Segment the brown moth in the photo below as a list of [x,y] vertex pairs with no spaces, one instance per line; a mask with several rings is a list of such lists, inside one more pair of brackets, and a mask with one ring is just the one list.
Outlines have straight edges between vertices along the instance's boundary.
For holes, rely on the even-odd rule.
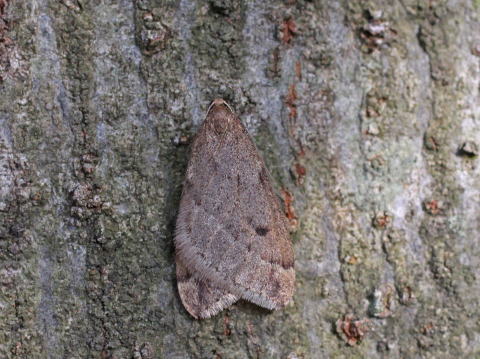
[[246,129],[227,103],[221,99],[215,99],[209,107],[205,120],[193,141],[181,199],[175,234],[176,256],[176,268],[179,294],[186,309],[195,318],[208,318],[242,298],[269,309],[277,309],[286,305],[293,295],[295,278],[293,249],[289,236],[287,220],[273,191],[265,165]]

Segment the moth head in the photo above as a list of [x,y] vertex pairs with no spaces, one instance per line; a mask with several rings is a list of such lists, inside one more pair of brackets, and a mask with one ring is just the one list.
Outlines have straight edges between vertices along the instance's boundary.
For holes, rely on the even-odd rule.
[[232,123],[235,118],[235,115],[233,111],[226,101],[222,99],[218,98],[213,100],[208,109],[206,117],[206,121],[208,121],[215,132],[220,135],[227,132]]

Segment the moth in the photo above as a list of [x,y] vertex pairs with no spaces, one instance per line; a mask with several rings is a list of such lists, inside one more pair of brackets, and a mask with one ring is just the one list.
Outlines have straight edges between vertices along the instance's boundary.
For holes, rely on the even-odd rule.
[[186,310],[195,318],[209,318],[242,298],[270,310],[283,308],[293,296],[295,278],[293,249],[290,239],[287,220],[272,187],[267,169],[245,127],[224,99],[215,99],[209,107],[204,121],[193,140],[177,218],[175,235],[177,284],[180,297]]

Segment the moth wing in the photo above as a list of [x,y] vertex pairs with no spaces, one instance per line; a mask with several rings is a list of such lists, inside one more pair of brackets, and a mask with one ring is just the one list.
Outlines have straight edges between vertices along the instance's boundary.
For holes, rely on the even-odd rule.
[[270,309],[280,308],[290,300],[293,294],[295,277],[293,249],[290,241],[286,218],[273,191],[266,168],[246,130],[240,121],[227,106],[213,104],[192,145],[192,150],[181,200],[175,239],[177,252],[185,266],[196,273],[199,278],[206,279],[238,296]]
[[208,318],[216,314],[236,302],[239,298],[228,291],[215,286],[207,279],[202,280],[195,277],[182,262],[178,255],[176,258],[176,270],[178,291],[183,304],[187,311],[196,319],[203,318]]

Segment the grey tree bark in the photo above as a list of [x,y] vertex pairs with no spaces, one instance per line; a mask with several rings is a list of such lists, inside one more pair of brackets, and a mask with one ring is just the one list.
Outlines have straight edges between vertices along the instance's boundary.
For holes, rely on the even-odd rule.
[[[480,227],[479,110],[480,2],[476,0],[327,1],[313,0],[136,0],[0,0],[0,358],[474,358],[480,356]],[[177,295],[174,263],[173,232],[190,139],[201,122],[210,100],[225,97],[240,115],[266,161],[292,226],[296,260],[297,288],[293,303],[283,311],[271,312],[241,302],[211,319],[196,322],[186,313]]]

